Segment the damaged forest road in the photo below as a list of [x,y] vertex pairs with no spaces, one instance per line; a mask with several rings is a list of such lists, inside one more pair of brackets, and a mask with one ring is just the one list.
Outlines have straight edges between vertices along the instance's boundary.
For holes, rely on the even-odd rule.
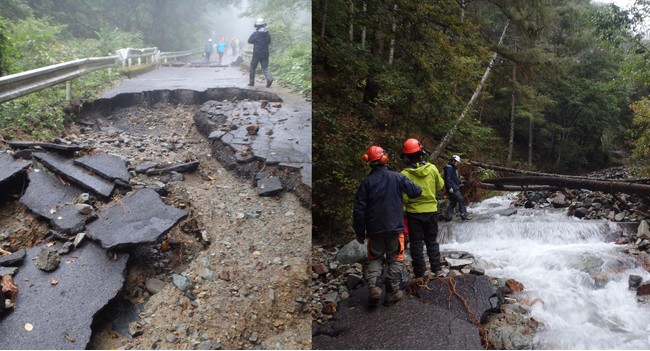
[[204,92],[180,91],[159,91],[120,95],[85,106],[76,124],[52,144],[10,141],[0,154],[0,270],[4,298],[0,304],[0,349],[303,349],[311,347],[311,319],[308,304],[309,294],[311,235],[311,105],[303,99],[250,90],[231,88]]

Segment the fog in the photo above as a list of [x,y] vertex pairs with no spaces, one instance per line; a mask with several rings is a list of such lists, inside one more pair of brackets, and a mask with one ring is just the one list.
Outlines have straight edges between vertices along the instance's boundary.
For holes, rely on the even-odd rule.
[[246,1],[242,1],[241,5],[236,7],[231,5],[227,6],[216,7],[208,13],[210,28],[206,28],[200,41],[205,42],[209,37],[217,40],[222,37],[229,41],[235,36],[242,40],[246,41],[254,29],[254,23],[257,18],[240,17],[240,15],[245,9]]
[[[253,33],[255,20],[259,17],[264,18],[269,25],[273,22],[262,13],[253,17],[242,17],[241,15],[246,9],[248,5],[247,0],[242,0],[240,4],[235,6],[231,5],[225,6],[216,6],[208,12],[207,16],[209,19],[209,28],[206,28],[199,39],[202,44],[210,37],[217,40],[223,37],[228,41],[235,37],[246,42],[249,36]],[[286,17],[293,21],[293,24],[305,29],[305,33],[311,34],[311,11],[301,11]]]

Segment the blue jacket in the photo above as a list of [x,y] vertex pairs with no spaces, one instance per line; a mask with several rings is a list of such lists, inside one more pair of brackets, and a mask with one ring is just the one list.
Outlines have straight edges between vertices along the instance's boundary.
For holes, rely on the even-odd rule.
[[455,166],[450,162],[444,168],[444,175],[445,187],[448,191],[451,187],[455,191],[460,189],[460,178],[457,170]]
[[357,235],[370,236],[385,233],[400,233],[404,231],[403,218],[402,192],[406,193],[408,197],[414,198],[421,195],[422,189],[402,174],[391,170],[386,166],[375,166],[369,175],[360,185],[355,198],[353,216],[353,229]]
[[225,42],[221,42],[221,41],[217,43],[217,52],[219,53],[223,53],[225,52],[226,44]]

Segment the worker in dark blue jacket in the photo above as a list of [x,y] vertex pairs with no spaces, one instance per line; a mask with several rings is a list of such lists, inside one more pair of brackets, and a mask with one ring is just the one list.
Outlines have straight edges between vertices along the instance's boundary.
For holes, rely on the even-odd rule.
[[445,187],[447,190],[450,203],[447,209],[446,216],[446,221],[451,221],[453,217],[453,212],[458,204],[460,215],[462,220],[466,220],[470,219],[467,212],[463,197],[460,191],[461,183],[460,178],[458,174],[457,165],[461,163],[460,156],[454,155],[448,164],[444,168],[444,175]]
[[249,86],[254,86],[255,77],[255,73],[258,63],[261,65],[262,71],[264,74],[267,82],[266,87],[270,87],[273,81],[271,73],[268,67],[269,61],[269,47],[271,43],[271,38],[270,34],[266,28],[266,22],[261,18],[257,18],[255,25],[255,30],[248,39],[248,43],[254,45],[249,72]]
[[369,163],[372,169],[369,175],[360,185],[355,198],[353,216],[353,228],[358,242],[363,243],[367,237],[368,261],[366,269],[366,279],[369,289],[369,304],[374,307],[380,302],[383,290],[377,284],[383,270],[384,260],[387,267],[386,281],[389,285],[391,292],[386,294],[384,304],[388,306],[396,303],[403,297],[403,293],[400,289],[400,279],[403,266],[404,246],[404,231],[402,193],[412,198],[420,196],[422,189],[400,173],[391,170],[387,167],[388,157],[382,148],[378,146],[371,146],[364,156],[364,160]]

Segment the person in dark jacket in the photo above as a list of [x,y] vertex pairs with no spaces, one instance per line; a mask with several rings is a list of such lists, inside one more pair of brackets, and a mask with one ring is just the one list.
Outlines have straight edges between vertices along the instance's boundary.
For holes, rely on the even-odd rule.
[[404,143],[403,154],[407,157],[408,165],[401,173],[422,188],[422,196],[413,199],[403,196],[405,209],[409,232],[410,250],[415,279],[421,278],[425,279],[426,267],[423,252],[425,245],[431,270],[436,277],[444,277],[445,275],[441,268],[441,257],[437,238],[438,234],[437,207],[436,194],[444,188],[444,182],[435,165],[425,161],[426,153],[422,145],[417,139],[411,138]]
[[204,51],[204,55],[206,58],[206,63],[209,63],[212,50],[213,50],[213,46],[212,39],[208,39],[208,41],[205,45]]
[[453,217],[453,212],[458,204],[460,215],[462,220],[468,220],[469,218],[463,197],[460,191],[461,182],[458,174],[457,165],[461,163],[460,156],[454,155],[448,164],[444,168],[444,174],[445,186],[447,190],[450,201],[446,214],[446,220],[451,221]]
[[267,82],[266,87],[270,87],[273,81],[271,73],[268,67],[269,59],[269,47],[271,43],[271,37],[269,32],[267,31],[264,19],[258,18],[255,23],[255,30],[248,39],[248,43],[254,45],[249,72],[249,86],[254,86],[255,76],[255,72],[259,63],[265,76]]
[[370,163],[371,171],[367,178],[363,180],[359,187],[354,201],[353,222],[353,228],[358,242],[363,244],[367,237],[368,261],[366,269],[366,280],[369,290],[369,304],[374,307],[380,302],[383,290],[378,285],[378,279],[382,274],[384,262],[387,266],[386,281],[391,287],[391,292],[386,294],[384,305],[389,306],[396,303],[403,297],[403,293],[400,289],[400,279],[403,266],[404,244],[404,233],[402,193],[406,193],[407,197],[417,197],[421,195],[422,189],[409,180],[406,176],[391,170],[387,167],[388,157],[382,148],[378,146],[371,146],[364,155],[364,160]]

